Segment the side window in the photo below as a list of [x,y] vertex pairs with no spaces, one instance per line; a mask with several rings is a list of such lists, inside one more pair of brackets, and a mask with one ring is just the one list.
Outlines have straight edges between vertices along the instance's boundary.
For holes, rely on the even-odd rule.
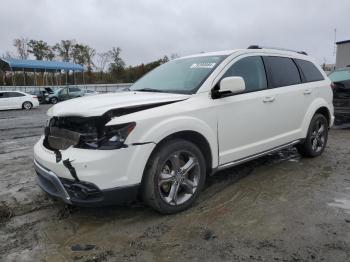
[[250,57],[246,57],[234,63],[225,73],[222,78],[226,77],[239,76],[243,78],[245,82],[246,88],[246,92],[262,90],[267,88],[267,82],[265,70],[263,62],[261,56],[252,56]]
[[75,88],[69,88],[69,92],[72,93],[70,92],[75,92]]
[[7,97],[7,93],[5,92],[1,92],[0,95],[0,100],[2,98],[6,98]]
[[16,92],[8,92],[8,97],[18,97],[25,96],[23,94]]
[[301,80],[299,70],[294,62],[291,58],[281,57],[267,56],[263,58],[269,75],[270,82],[272,87],[280,87],[298,84],[301,84]]
[[61,95],[68,95],[68,88],[64,88],[60,90],[59,93]]
[[304,80],[303,78],[303,82],[309,82],[320,81],[324,80],[324,78],[320,71],[317,68],[312,62],[299,59],[295,59],[295,61],[301,70],[303,74]]

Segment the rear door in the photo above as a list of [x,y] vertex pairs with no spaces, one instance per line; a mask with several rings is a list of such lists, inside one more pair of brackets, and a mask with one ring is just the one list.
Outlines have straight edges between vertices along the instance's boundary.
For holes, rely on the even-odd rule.
[[81,91],[80,89],[75,87],[71,87],[70,89],[69,87],[69,94],[70,98],[73,98],[81,96]]
[[276,138],[276,142],[280,145],[288,143],[301,138],[302,123],[309,106],[315,96],[315,85],[311,83],[305,85],[302,80],[302,75],[296,63],[292,58],[275,56],[265,56],[263,57],[267,72],[270,87],[274,90],[276,100],[277,110],[274,114],[275,120],[274,126],[276,134],[280,134]]

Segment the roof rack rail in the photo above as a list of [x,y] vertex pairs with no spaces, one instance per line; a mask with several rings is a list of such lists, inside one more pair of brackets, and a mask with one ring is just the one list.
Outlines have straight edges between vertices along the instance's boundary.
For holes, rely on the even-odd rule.
[[257,45],[251,45],[247,48],[250,49],[271,49],[285,51],[295,52],[300,54],[307,55],[309,55],[304,51],[298,51],[289,49],[274,47],[265,47]]

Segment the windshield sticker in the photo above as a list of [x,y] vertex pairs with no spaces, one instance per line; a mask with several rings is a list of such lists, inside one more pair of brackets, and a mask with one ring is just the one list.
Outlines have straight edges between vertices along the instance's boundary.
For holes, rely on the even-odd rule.
[[208,63],[195,63],[190,66],[190,68],[209,68],[209,69],[213,68],[216,64],[217,63],[210,63],[206,62]]

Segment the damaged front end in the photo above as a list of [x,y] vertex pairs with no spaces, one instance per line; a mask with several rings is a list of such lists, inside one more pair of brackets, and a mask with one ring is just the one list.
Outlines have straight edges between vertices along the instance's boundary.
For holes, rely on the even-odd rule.
[[52,151],[65,150],[72,146],[77,148],[107,150],[125,147],[124,141],[134,128],[136,124],[134,122],[113,126],[106,126],[106,123],[111,120],[105,116],[97,117],[82,117],[70,116],[68,117],[52,117],[45,129],[45,133],[44,146]]
[[133,122],[120,125],[110,126],[105,125],[113,118],[110,112],[101,116],[87,117],[73,116],[57,117],[53,117],[49,120],[45,129],[45,135],[43,141],[43,146],[48,149],[54,152],[56,156],[56,163],[62,162],[63,166],[68,170],[72,177],[72,179],[63,178],[56,175],[42,166],[37,161],[34,165],[38,175],[39,185],[47,192],[51,195],[64,199],[68,203],[91,206],[95,203],[108,203],[109,193],[101,190],[92,183],[80,180],[75,168],[74,167],[74,159],[70,159],[62,156],[62,151],[66,150],[71,147],[84,149],[99,150],[112,150],[127,147],[125,140],[134,128],[136,124]]
[[[150,144],[153,142],[145,141],[136,141],[137,143],[126,144],[126,139],[136,126],[136,122],[130,122],[114,125],[107,125],[113,118],[164,105],[176,102],[176,101],[166,102],[120,108],[110,110],[99,116],[54,115],[49,119],[45,128],[45,134],[39,145],[35,147],[35,155],[34,166],[38,175],[39,184],[43,190],[51,195],[62,199],[67,203],[83,206],[87,206],[102,205],[112,203],[122,203],[131,201],[136,199],[138,192],[139,183],[134,182],[120,187],[115,183],[110,188],[106,186],[107,181],[112,182],[114,178],[113,173],[123,175],[123,167],[126,160],[123,154],[129,154],[135,146],[142,146],[144,150],[148,150],[146,144]],[[47,149],[55,154],[55,159],[49,160],[44,150],[39,148]],[[125,148],[124,152],[105,152]],[[70,174],[71,178],[61,175],[62,169],[66,174]],[[83,155],[88,156],[90,160],[84,163]],[[101,181],[95,178],[98,173],[101,173]],[[121,167],[119,170],[115,170],[115,166]],[[101,154],[107,157],[100,159]],[[99,159],[97,162],[90,159]],[[104,151],[94,153],[94,151]],[[52,164],[53,160],[57,164]]]

